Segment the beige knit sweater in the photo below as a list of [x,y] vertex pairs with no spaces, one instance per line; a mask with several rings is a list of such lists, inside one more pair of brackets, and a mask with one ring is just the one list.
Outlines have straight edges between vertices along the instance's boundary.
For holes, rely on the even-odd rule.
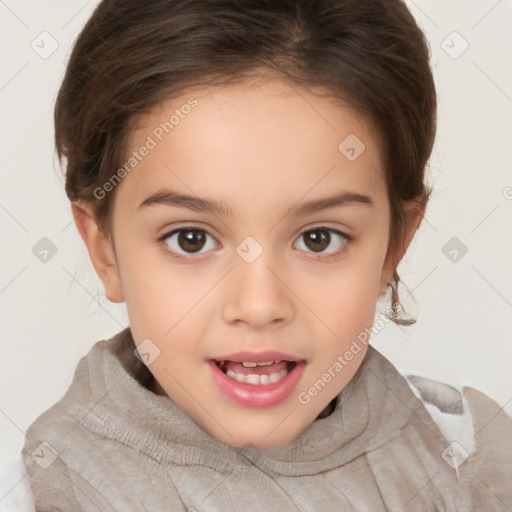
[[[71,385],[62,399],[36,419],[28,429],[22,453],[38,511],[134,512],[215,511],[230,512],[427,511],[512,511],[512,421],[493,400],[472,388],[464,388],[463,395],[448,386],[423,379],[412,379],[413,388],[383,356],[371,347],[356,375],[333,403],[334,410],[325,417],[320,417],[295,440],[285,445],[259,449],[235,448],[210,437],[167,397],[152,392],[152,374],[134,354],[135,344],[129,327],[106,341],[98,342],[78,364]],[[435,412],[457,421],[463,410],[469,406],[472,422],[470,436],[448,426],[442,435]]]

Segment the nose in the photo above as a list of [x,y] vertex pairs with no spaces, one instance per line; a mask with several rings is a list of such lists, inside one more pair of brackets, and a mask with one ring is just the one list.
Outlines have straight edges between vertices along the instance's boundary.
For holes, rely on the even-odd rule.
[[245,323],[253,329],[261,329],[273,325],[283,325],[291,321],[294,311],[292,298],[293,294],[286,284],[286,277],[280,272],[275,263],[270,261],[264,251],[254,262],[248,263],[237,256],[227,285],[227,289],[222,307],[222,313],[224,320],[228,323]]

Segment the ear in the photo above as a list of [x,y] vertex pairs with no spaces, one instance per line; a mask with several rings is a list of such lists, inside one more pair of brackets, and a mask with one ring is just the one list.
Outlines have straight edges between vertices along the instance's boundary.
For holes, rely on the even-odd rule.
[[394,248],[389,247],[382,270],[378,298],[382,297],[386,294],[387,288],[393,274],[405,253],[424,216],[425,210],[425,206],[411,200],[405,207],[406,223],[405,230],[406,232],[402,247]]
[[83,201],[75,201],[71,203],[71,208],[76,226],[87,248],[92,263],[98,276],[101,280],[104,286],[107,299],[116,303],[125,301],[122,289],[120,275],[113,248],[108,238],[97,224],[91,206]]

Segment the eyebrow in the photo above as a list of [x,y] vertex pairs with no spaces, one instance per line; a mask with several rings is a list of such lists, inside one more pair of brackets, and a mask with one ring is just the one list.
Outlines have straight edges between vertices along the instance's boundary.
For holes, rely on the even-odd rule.
[[[145,199],[137,208],[140,209],[157,205],[162,205],[189,209],[196,212],[232,216],[234,212],[232,208],[224,203],[209,199],[191,196],[167,189],[157,191]],[[348,205],[354,205],[361,204],[374,207],[373,199],[369,196],[353,192],[341,192],[332,196],[299,203],[290,209],[291,213],[298,215],[302,215],[330,208]]]

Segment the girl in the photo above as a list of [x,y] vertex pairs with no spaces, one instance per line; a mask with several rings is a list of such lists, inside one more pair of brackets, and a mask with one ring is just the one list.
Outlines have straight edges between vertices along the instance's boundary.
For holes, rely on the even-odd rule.
[[130,326],[106,341],[98,342],[77,366],[73,380],[64,397],[29,426],[23,451],[37,510],[193,511],[366,510],[378,511],[511,510],[512,422],[493,400],[469,387],[462,391],[418,376],[406,379],[369,343],[378,300],[389,300],[388,318],[401,326],[413,323],[400,304],[396,269],[423,218],[430,194],[423,178],[435,138],[436,96],[425,37],[401,0],[160,1],[103,0],[76,41],[55,107],[56,146],[60,159],[66,162],[66,189],[78,229],[110,302],[126,302]]

